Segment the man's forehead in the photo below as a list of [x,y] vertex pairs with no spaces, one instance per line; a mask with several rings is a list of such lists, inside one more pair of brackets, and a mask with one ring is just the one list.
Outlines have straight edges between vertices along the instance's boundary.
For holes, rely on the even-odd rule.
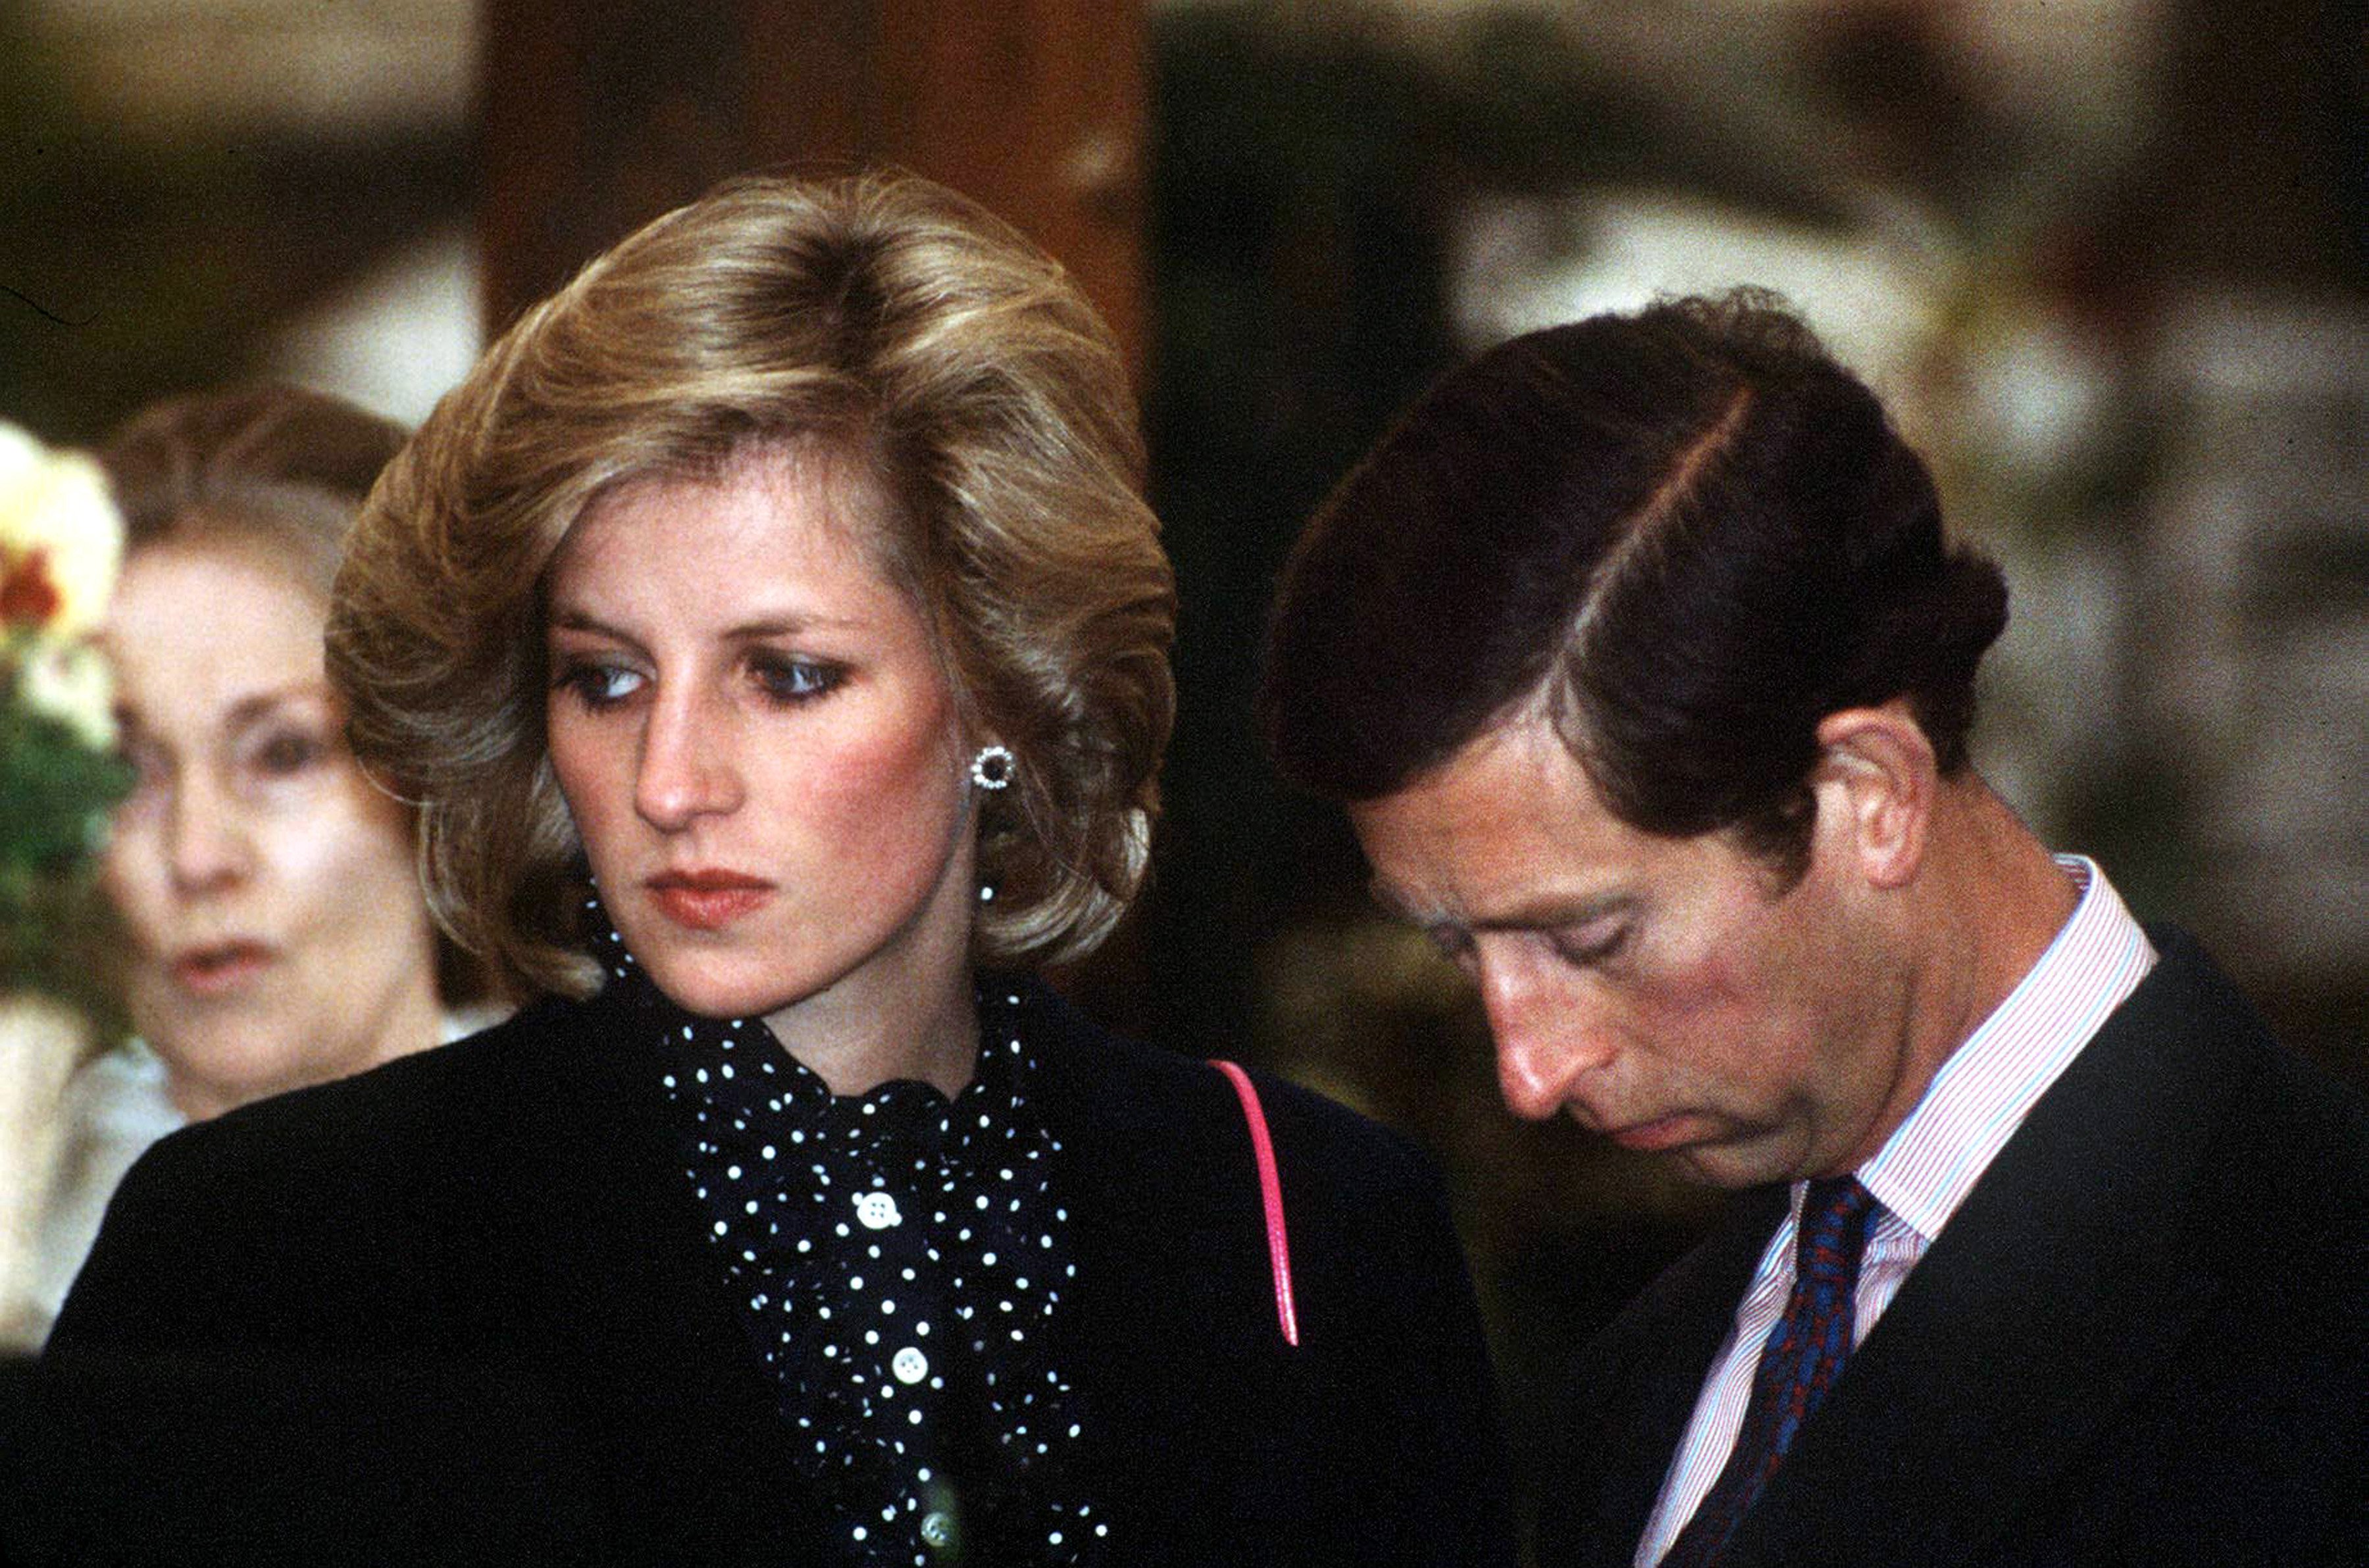
[[1581,827],[1593,818],[1610,818],[1585,772],[1545,719],[1532,718],[1500,724],[1486,729],[1446,760],[1425,770],[1391,794],[1350,805],[1349,815],[1362,835],[1370,824],[1385,830],[1453,834],[1500,830],[1517,823],[1565,822]]
[[1472,899],[1452,887],[1436,895],[1401,889],[1378,876],[1368,886],[1379,903],[1401,918],[1424,928],[1450,927],[1465,931],[1548,931],[1573,928],[1616,913],[1636,902],[1636,892],[1625,883],[1593,887],[1582,883],[1568,887],[1551,882],[1505,889],[1502,899],[1484,896]]
[[1506,921],[1532,910],[1558,910],[1598,898],[1639,835],[1611,819],[1579,766],[1551,731],[1505,728],[1492,733],[1391,795],[1348,808],[1372,872],[1371,886],[1378,899],[1420,923]]

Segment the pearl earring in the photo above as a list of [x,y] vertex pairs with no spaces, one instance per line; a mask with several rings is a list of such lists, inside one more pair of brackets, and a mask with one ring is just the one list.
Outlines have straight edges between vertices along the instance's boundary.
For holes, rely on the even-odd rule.
[[1016,763],[1013,751],[1000,744],[991,744],[981,749],[971,761],[969,771],[972,780],[979,788],[990,791],[1001,791],[1009,786],[1016,772]]

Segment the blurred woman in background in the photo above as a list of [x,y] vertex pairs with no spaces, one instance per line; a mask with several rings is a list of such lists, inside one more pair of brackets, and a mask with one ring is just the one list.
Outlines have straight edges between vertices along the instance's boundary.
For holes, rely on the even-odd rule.
[[[269,1094],[356,1071],[432,1044],[448,1032],[438,944],[416,874],[414,813],[366,780],[345,747],[343,708],[324,676],[323,632],[330,588],[347,534],[372,481],[406,437],[401,427],[320,394],[270,386],[169,399],[132,418],[99,453],[126,522],[126,557],[102,637],[115,672],[120,729],[137,783],[114,815],[102,886],[125,931],[121,980],[137,1036],[87,1063],[69,1088],[63,1169],[40,1229],[39,1300],[53,1315],[91,1243],[108,1199],[132,1161],[166,1132]],[[444,985],[459,992],[465,967],[447,957]]]

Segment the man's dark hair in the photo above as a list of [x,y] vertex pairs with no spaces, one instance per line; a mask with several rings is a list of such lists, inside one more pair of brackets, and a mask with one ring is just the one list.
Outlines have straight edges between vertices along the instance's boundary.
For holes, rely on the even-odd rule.
[[1906,695],[1945,775],[1964,768],[1975,666],[2006,623],[2006,587],[1993,563],[1945,538],[1932,479],[1870,391],[1767,294],[1746,290],[1717,300],[1684,299],[1530,333],[1494,348],[1436,383],[1320,508],[1287,567],[1270,633],[1260,716],[1281,773],[1299,788],[1356,802],[1394,794],[1526,704],[1539,702],[1614,816],[1642,830],[1676,837],[1731,829],[1790,886],[1805,864],[1815,806],[1808,787],[1818,723],[1830,713]]

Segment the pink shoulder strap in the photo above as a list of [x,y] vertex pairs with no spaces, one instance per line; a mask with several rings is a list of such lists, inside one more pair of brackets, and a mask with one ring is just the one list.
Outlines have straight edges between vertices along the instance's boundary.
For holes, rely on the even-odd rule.
[[1272,1141],[1258,1093],[1247,1073],[1234,1061],[1218,1060],[1212,1063],[1230,1082],[1241,1104],[1253,1148],[1263,1199],[1265,1221],[1279,1322],[1286,1343],[1297,1347],[1299,1340],[1285,1214]]

